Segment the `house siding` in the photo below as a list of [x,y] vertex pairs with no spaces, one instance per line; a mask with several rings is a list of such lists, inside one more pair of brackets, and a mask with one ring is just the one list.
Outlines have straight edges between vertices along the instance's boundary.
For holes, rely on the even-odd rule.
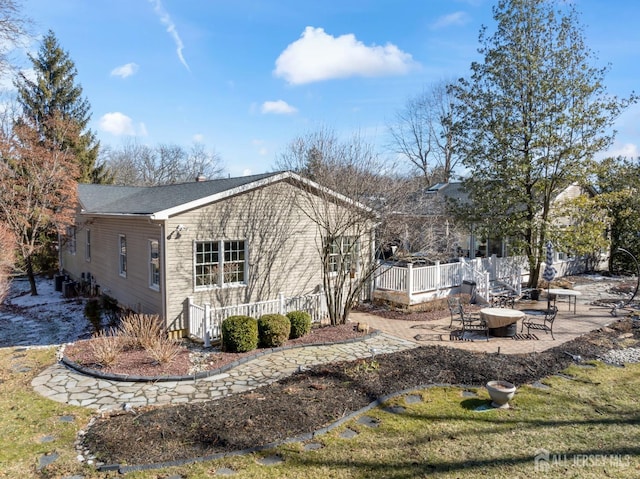
[[[169,324],[178,329],[184,328],[184,305],[187,297],[192,297],[197,304],[207,303],[214,307],[275,299],[281,293],[287,296],[297,296],[319,291],[322,286],[321,263],[318,251],[318,228],[298,206],[296,199],[301,189],[286,182],[280,182],[184,213],[174,216],[167,221],[167,250],[166,255],[168,307],[167,313]],[[196,241],[216,241],[221,240],[244,240],[246,244],[247,260],[246,280],[244,285],[215,286],[205,289],[195,289],[194,284],[194,245]],[[177,237],[176,229],[179,224],[187,228]]]
[[[120,305],[141,313],[162,314],[161,292],[149,287],[149,240],[157,240],[162,246],[160,226],[149,222],[147,218],[103,217],[88,217],[81,214],[76,226],[77,245],[76,254],[72,256],[63,246],[62,269],[75,280],[79,280],[83,273],[88,273],[93,276],[101,292],[116,299]],[[126,236],[127,258],[127,275],[123,278],[119,273],[119,235]],[[90,261],[86,260],[86,229],[91,230],[91,254]]]
[[[209,303],[213,308],[276,299],[281,294],[290,297],[319,292],[322,288],[321,229],[310,217],[311,209],[319,222],[332,221],[345,214],[344,200],[328,192],[326,198],[307,191],[305,185],[292,178],[242,189],[235,196],[224,196],[203,205],[201,201],[189,211],[175,207],[176,213],[157,212],[158,220],[152,220],[153,214],[142,216],[85,213],[78,215],[76,255],[61,254],[62,268],[75,279],[88,272],[94,277],[102,292],[117,299],[120,305],[139,312],[160,314],[164,317],[167,328],[179,334],[188,332],[186,306],[188,298],[201,305]],[[245,241],[245,277],[243,283],[199,288],[194,287],[194,247],[198,241]],[[158,240],[160,251],[160,290],[149,287],[149,240]],[[361,262],[371,260],[371,225],[359,216],[358,233],[360,239]],[[125,235],[127,244],[127,278],[119,274],[119,235]],[[91,229],[91,261],[85,261],[86,236],[84,230]],[[341,231],[340,236],[352,234],[348,229]],[[360,205],[350,208],[361,214]]]

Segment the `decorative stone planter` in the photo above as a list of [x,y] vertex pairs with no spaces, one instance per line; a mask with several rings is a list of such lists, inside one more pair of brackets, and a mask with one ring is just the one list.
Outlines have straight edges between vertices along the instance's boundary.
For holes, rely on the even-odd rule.
[[491,406],[497,408],[509,408],[508,401],[513,398],[516,388],[515,384],[505,381],[489,381],[486,385],[486,387],[492,400]]

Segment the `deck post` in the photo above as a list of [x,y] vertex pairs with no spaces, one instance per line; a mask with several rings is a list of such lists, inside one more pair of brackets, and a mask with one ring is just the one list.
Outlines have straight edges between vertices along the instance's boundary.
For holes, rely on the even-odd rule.
[[204,303],[204,316],[203,320],[204,338],[204,347],[207,348],[211,347],[211,330],[212,328],[211,307],[209,303]]
[[410,305],[412,300],[413,286],[413,264],[408,262],[406,270],[407,278],[407,291],[409,302]]
[[189,335],[192,333],[191,320],[192,320],[191,315],[191,307],[194,303],[193,296],[188,296],[186,300],[186,304],[183,303],[185,308],[183,312],[184,318],[184,327]]

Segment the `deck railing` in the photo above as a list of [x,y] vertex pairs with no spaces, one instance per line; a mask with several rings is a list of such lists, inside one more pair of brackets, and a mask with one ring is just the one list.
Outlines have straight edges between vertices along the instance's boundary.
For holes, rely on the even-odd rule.
[[[382,263],[375,278],[374,289],[407,293],[410,299],[415,295],[459,287],[466,281],[470,281],[476,284],[476,293],[488,301],[491,282],[498,281],[510,285],[519,295],[522,283],[527,281],[529,273],[527,261],[522,257],[514,257],[500,258],[493,256],[489,258],[478,258],[470,260],[465,258],[460,258],[458,262],[443,264],[436,263],[432,266],[416,266],[410,263],[406,264]],[[578,258],[554,263],[559,272],[558,276],[565,272],[574,272],[582,268],[583,264]]]

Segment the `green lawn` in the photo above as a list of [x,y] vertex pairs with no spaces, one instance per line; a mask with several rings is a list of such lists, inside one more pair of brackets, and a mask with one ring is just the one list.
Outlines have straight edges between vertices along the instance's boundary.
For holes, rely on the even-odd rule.
[[[640,407],[636,398],[640,387],[640,364],[620,368],[594,363],[595,367],[573,366],[565,373],[572,378],[554,377],[545,380],[548,390],[526,386],[519,389],[509,410],[478,410],[489,403],[485,388],[468,391],[453,387],[426,389],[392,401],[386,406],[403,406],[403,412],[394,413],[378,408],[364,414],[378,421],[375,428],[354,420],[313,441],[323,447],[305,452],[303,443],[291,443],[265,453],[235,457],[178,467],[127,473],[126,478],[186,477],[207,478],[223,468],[233,469],[237,478],[415,478],[423,477],[562,478],[640,477]],[[4,446],[0,450],[0,477],[62,477],[81,474],[86,478],[123,477],[115,472],[100,473],[77,462],[74,445],[77,431],[85,427],[92,415],[91,410],[67,406],[44,399],[32,391],[30,383],[39,370],[54,361],[54,349],[15,352],[12,348],[0,349],[1,380],[0,387],[0,435]],[[37,471],[40,457],[52,453],[59,455],[53,463]],[[260,465],[261,457],[277,455],[284,461],[275,465]],[[347,428],[359,433],[351,438],[342,437]]]

